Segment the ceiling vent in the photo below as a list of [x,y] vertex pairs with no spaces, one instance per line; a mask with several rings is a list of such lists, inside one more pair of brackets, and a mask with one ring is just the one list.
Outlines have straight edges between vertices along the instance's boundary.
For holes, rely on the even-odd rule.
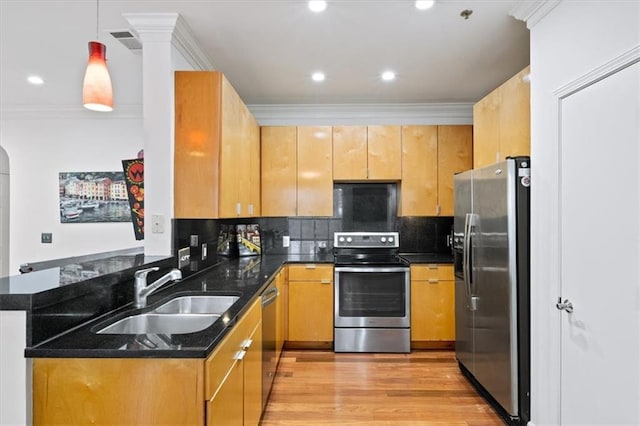
[[120,31],[110,31],[111,35],[126,47],[135,54],[141,54],[142,50],[142,45],[138,39],[130,32],[126,30],[122,30]]

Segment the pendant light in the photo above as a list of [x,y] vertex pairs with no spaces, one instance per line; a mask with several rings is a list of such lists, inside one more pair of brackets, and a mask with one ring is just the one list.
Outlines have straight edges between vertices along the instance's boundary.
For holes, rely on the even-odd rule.
[[113,110],[113,95],[111,81],[106,64],[106,46],[98,41],[99,37],[99,0],[96,0],[97,4],[96,25],[96,41],[91,41],[88,43],[89,49],[89,59],[84,79],[83,88],[83,103],[84,107],[91,110],[104,112]]

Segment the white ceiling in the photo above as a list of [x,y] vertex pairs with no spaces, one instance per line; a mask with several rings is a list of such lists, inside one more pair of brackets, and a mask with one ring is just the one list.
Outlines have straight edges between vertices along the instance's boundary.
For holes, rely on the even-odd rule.
[[[115,94],[115,107],[141,104],[141,56],[132,53],[110,35],[109,31],[129,28],[122,13],[176,12],[182,15],[203,50],[217,69],[223,71],[247,104],[309,104],[475,102],[529,63],[529,33],[524,23],[507,15],[520,0],[439,0],[431,10],[418,11],[411,0],[330,0],[327,10],[320,14],[310,13],[304,0],[129,0],[100,0],[100,40],[107,45],[107,57]],[[81,85],[88,55],[87,42],[96,37],[96,0],[0,0],[0,105],[3,109],[73,107],[81,104]],[[26,83],[27,74],[39,74],[46,80],[44,86],[36,87]],[[384,69],[394,69],[398,78],[390,83],[381,82],[379,75]],[[328,77],[322,84],[311,82],[310,73],[322,69]],[[464,8],[474,10],[467,21],[459,15]]]

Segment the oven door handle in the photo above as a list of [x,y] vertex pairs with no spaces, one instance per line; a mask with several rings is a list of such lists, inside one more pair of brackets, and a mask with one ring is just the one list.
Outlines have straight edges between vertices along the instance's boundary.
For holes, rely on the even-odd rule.
[[378,267],[362,266],[364,267],[356,266],[340,266],[334,268],[335,272],[346,272],[383,273],[408,272],[410,268],[406,267],[383,267],[385,266]]

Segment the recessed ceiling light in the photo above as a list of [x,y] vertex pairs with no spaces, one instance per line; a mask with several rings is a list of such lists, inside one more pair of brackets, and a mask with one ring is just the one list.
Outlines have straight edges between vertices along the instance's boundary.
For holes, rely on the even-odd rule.
[[435,0],[417,0],[415,3],[415,7],[420,10],[425,10],[429,9],[434,6],[435,2]]
[[32,75],[27,77],[27,81],[32,84],[35,85],[42,85],[44,82],[43,78],[39,76],[35,75]]
[[325,74],[321,72],[314,72],[311,77],[313,81],[320,82],[324,81],[325,79]]
[[316,12],[321,12],[325,10],[327,6],[327,2],[323,0],[312,0],[308,2],[308,6],[311,11]]
[[392,71],[386,71],[381,74],[381,78],[385,81],[391,81],[395,79],[395,73]]

